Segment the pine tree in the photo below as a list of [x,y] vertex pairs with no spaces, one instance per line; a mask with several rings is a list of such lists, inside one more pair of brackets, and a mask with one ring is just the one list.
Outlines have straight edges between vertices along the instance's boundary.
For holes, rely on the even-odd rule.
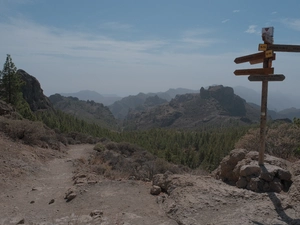
[[0,70],[0,98],[6,102],[16,106],[21,99],[22,97],[21,91],[21,87],[23,83],[17,73],[17,69],[12,61],[11,57],[8,53],[7,56],[6,61],[5,63],[1,72]]

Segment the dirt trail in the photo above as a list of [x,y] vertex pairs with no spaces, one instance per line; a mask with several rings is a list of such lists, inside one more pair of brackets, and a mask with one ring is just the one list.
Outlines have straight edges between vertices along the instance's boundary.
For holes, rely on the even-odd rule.
[[[163,193],[158,196],[153,196],[149,193],[152,183],[125,179],[115,180],[110,180],[99,176],[95,177],[97,183],[90,184],[74,185],[73,175],[78,160],[85,161],[93,151],[93,145],[77,145],[70,147],[65,157],[59,158],[61,154],[41,166],[39,171],[29,176],[25,176],[21,179],[10,179],[16,183],[9,182],[6,186],[10,187],[0,191],[0,224],[33,224],[55,224],[62,225],[66,224],[135,225],[212,225],[220,224],[231,225],[247,224],[252,225],[272,225],[276,224],[287,225],[291,224],[300,225],[300,195],[298,189],[299,185],[293,187],[293,191],[286,193],[256,193],[228,185],[210,176],[197,176],[189,174],[180,174],[168,175],[168,185],[171,190],[169,196]],[[66,191],[70,188],[74,188],[77,195],[74,199],[68,202],[64,199]],[[98,217],[89,215],[96,210],[102,215]],[[32,151],[22,150],[20,154],[31,155]],[[20,150],[15,145],[14,149]],[[8,162],[7,158],[3,158]],[[157,176],[165,176],[166,174]]]
[[[69,148],[67,158],[55,158],[42,167],[36,176],[26,178],[21,184],[4,191],[0,194],[0,225],[5,224],[16,224],[23,219],[25,224],[163,224],[165,225],[178,224],[168,218],[155,201],[156,198],[149,194],[151,184],[149,183],[134,181],[126,181],[99,180],[97,184],[91,185],[86,185],[75,187],[72,180],[74,169],[73,163],[76,159],[87,158],[93,147],[92,145],[77,145]],[[76,189],[77,197],[68,203],[64,198],[66,191],[72,187]],[[96,218],[91,218],[90,213],[95,210],[103,212],[103,216]]]

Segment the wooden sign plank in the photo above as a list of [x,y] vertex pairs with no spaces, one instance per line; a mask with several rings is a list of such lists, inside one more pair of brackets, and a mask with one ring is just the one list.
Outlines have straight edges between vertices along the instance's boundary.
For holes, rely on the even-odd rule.
[[277,75],[273,74],[275,75],[258,75],[260,76],[253,75],[249,76],[248,79],[250,81],[283,81],[285,78],[286,77],[282,74],[275,74]]
[[300,45],[286,45],[278,44],[274,44],[272,45],[268,45],[267,49],[270,50],[276,51],[279,52],[300,52]]
[[[264,59],[260,59],[258,60],[254,60],[249,62],[251,65],[256,64],[263,63]],[[272,61],[276,60],[276,53],[273,53],[273,57],[269,59],[273,60]]]
[[265,53],[264,52],[261,52],[253,54],[240,57],[238,57],[233,61],[237,64],[246,62],[260,59],[264,59],[265,55]]
[[259,74],[264,75],[273,74],[274,72],[274,68],[256,68],[254,69],[243,69],[235,70],[234,73],[236,75],[261,75]]

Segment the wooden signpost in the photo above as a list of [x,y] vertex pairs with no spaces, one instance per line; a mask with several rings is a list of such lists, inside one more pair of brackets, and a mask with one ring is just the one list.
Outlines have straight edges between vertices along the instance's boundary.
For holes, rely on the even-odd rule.
[[274,74],[274,68],[272,68],[272,61],[276,59],[276,54],[273,52],[300,52],[300,45],[291,45],[273,44],[274,40],[273,37],[274,31],[274,27],[267,27],[262,29],[262,39],[264,42],[264,44],[259,44],[258,50],[263,52],[261,52],[236,58],[234,61],[237,64],[247,62],[251,64],[263,63],[263,68],[243,69],[239,69],[234,71],[234,75],[251,75],[247,77],[249,81],[262,81],[261,111],[260,126],[260,142],[259,157],[258,161],[259,165],[263,165],[264,163],[265,142],[266,130],[267,108],[268,82],[271,81],[283,81],[286,77],[282,74]]

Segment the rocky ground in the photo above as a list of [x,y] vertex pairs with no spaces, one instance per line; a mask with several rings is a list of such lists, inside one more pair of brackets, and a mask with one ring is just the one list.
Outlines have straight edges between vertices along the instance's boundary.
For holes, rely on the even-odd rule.
[[[0,136],[0,179],[1,183],[0,206],[0,224],[107,224],[148,225],[158,224],[165,225],[186,225],[241,224],[255,224],[259,225],[276,224],[300,224],[299,176],[293,175],[294,182],[288,192],[279,192],[259,193],[229,185],[220,180],[215,179],[212,175],[171,174],[167,173],[154,176],[153,181],[138,181],[125,178],[109,179],[102,175],[88,174],[87,170],[78,171],[78,163],[88,162],[90,155],[94,153],[93,145],[79,145],[71,146],[63,151],[55,151],[48,149],[35,148],[12,142],[4,136]],[[158,195],[151,195],[150,191],[153,184],[161,188],[162,192]],[[294,166],[295,172],[299,166]]]

